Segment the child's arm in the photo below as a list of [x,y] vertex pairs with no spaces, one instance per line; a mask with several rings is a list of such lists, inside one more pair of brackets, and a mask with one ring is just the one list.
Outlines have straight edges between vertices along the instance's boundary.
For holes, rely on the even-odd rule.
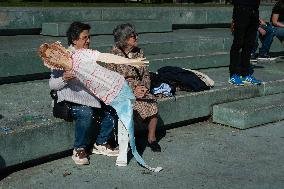
[[145,58],[130,59],[115,55],[108,53],[99,53],[98,58],[97,56],[97,61],[98,61],[106,63],[123,64],[131,64],[133,66],[145,66],[146,63],[150,63],[147,61],[145,61]]

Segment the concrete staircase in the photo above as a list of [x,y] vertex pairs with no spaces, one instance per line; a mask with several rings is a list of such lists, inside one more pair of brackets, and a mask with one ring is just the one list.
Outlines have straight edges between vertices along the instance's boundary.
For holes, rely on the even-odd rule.
[[[0,85],[0,115],[0,146],[2,150],[0,154],[0,168],[10,166],[66,150],[71,149],[74,135],[74,128],[72,124],[52,117],[51,110],[51,101],[48,84],[49,70],[44,67],[36,52],[39,45],[45,42],[61,41],[66,46],[65,29],[73,19],[94,23],[94,35],[91,39],[91,48],[97,49],[104,52],[108,52],[113,44],[113,38],[110,34],[114,24],[131,20],[146,30],[140,30],[139,39],[139,45],[144,51],[150,62],[150,70],[154,72],[161,67],[171,65],[185,68],[198,69],[211,77],[215,82],[215,87],[210,90],[196,93],[180,92],[173,98],[159,99],[159,126],[167,128],[175,124],[199,118],[207,117],[213,114],[213,121],[243,129],[273,121],[282,119],[284,109],[277,106],[278,101],[273,101],[276,107],[268,108],[270,100],[277,98],[282,99],[284,91],[284,70],[283,65],[284,61],[280,58],[272,63],[263,62],[255,65],[255,76],[263,80],[265,84],[258,86],[235,87],[228,84],[229,51],[232,39],[228,28],[186,29],[172,30],[171,24],[203,24],[230,23],[231,9],[227,7],[217,12],[210,8],[194,8],[190,9],[152,8],[142,10],[122,9],[117,8],[77,9],[77,14],[71,14],[69,8],[60,10],[56,9],[33,10],[27,9],[23,11],[20,20],[25,21],[26,25],[12,19],[20,14],[21,10],[1,9],[0,13],[5,13],[11,21],[5,25],[0,27],[0,34],[12,31],[20,35],[24,28],[26,32],[41,28],[43,34],[31,35],[0,36],[0,43],[6,45],[0,47]],[[249,111],[243,111],[247,108],[241,104],[255,103],[254,109],[262,112],[253,114]],[[271,50],[276,53],[282,53],[282,47],[276,39]],[[243,116],[253,117],[254,123],[242,122],[241,126],[236,125]],[[259,115],[272,115],[279,111],[279,116],[271,116],[267,119],[259,118]],[[96,29],[99,25],[109,23],[108,27],[102,30]],[[267,15],[268,7],[263,7],[261,14]],[[236,118],[232,119],[225,119],[233,116],[229,112],[235,112]],[[28,22],[31,16],[35,19],[33,23]],[[263,97],[267,103],[261,104]],[[232,110],[227,112],[229,106]],[[157,20],[162,20],[158,25]],[[117,21],[112,20],[117,17]]]

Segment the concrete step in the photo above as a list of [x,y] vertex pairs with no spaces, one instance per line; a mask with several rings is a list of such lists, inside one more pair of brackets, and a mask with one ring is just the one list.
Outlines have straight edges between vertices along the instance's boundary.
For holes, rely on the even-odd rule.
[[[0,153],[1,160],[0,163],[0,168],[13,165],[72,148],[74,136],[74,128],[72,124],[52,117],[51,112],[51,100],[49,96],[49,89],[47,80],[0,85],[0,100],[0,148],[3,149]],[[227,81],[228,75],[228,68],[216,68],[201,70],[212,78],[215,82],[215,87],[211,90],[200,92],[178,92],[175,98],[166,98],[158,100],[159,110],[159,127],[168,128],[169,125],[211,115],[213,105],[250,98],[280,93],[284,93],[283,85],[284,83],[284,69],[282,63],[277,63],[273,64],[264,64],[257,66],[255,76],[262,79],[266,82],[259,86],[253,86],[237,87],[229,85]]]
[[213,106],[213,120],[214,122],[226,125],[240,129],[245,129],[261,125],[272,122],[275,122],[284,119],[284,92],[279,94],[265,96],[254,98],[226,103]]
[[[164,55],[168,57],[172,53],[181,53],[185,52],[190,53],[184,56],[203,55],[211,52],[224,51],[224,43],[228,43],[229,40],[220,35],[220,32],[224,32],[224,28],[220,30],[216,29],[206,29],[204,30],[188,30],[176,31],[168,33],[151,33],[139,35],[139,46],[144,50],[146,57],[151,55],[164,54],[157,58],[161,59]],[[0,78],[22,75],[43,73],[49,71],[42,64],[40,59],[37,54],[37,49],[43,42],[49,42],[62,41],[63,45],[67,46],[66,42],[66,38],[60,37],[51,37],[35,35],[31,36],[10,36],[8,37],[0,36],[0,42],[7,45],[4,47],[0,47]],[[113,37],[109,35],[101,35],[91,37],[91,48],[97,49],[103,52],[109,52],[113,43]]]
[[[150,33],[167,32],[171,32],[172,30],[172,24],[169,22],[162,21],[156,20],[130,20],[126,22],[133,24],[136,28],[137,33]],[[89,21],[85,23],[88,23],[91,27],[90,33],[91,35],[112,34],[113,29],[117,26],[117,25],[125,23],[125,21]],[[55,36],[66,36],[66,32],[72,22],[55,22],[51,23],[43,23],[42,26],[42,35]]]
[[[216,42],[220,43],[220,46],[224,48],[222,43],[226,44],[231,42],[231,36],[227,29],[212,29],[192,29],[174,30],[173,32],[163,33],[144,33],[139,35],[138,38],[139,42],[139,46],[145,43],[145,44],[154,43],[154,44],[159,43],[189,41],[189,40],[198,39],[202,42],[199,43],[205,43],[214,38],[217,39],[211,42]],[[15,36],[0,36],[0,42],[7,45],[0,47],[0,52],[4,52],[15,51],[15,52],[24,50],[28,51],[29,50],[34,50],[41,44],[45,42],[61,41],[63,45],[67,45],[67,37],[56,37],[37,35],[17,35]],[[91,46],[92,48],[104,46],[112,46],[114,41],[112,35],[96,35],[91,37]],[[182,46],[178,52],[184,52],[183,46]],[[191,44],[192,46],[196,44]],[[190,45],[187,46],[190,47]]]
[[157,55],[148,56],[150,63],[149,67],[150,71],[155,72],[160,68],[166,66],[175,66],[183,68],[192,69],[202,69],[211,68],[224,67],[229,65],[229,56],[228,52],[218,52],[214,53],[210,53],[205,55],[189,55],[194,53],[177,53]]
[[[165,66],[176,66],[186,68],[194,69],[198,69],[229,66],[229,56],[227,52],[223,52],[213,53],[198,55],[188,52],[189,53],[182,52],[184,53],[176,53],[155,55],[151,55],[147,56],[147,59],[150,60],[149,69],[155,73],[158,69]],[[6,78],[10,78],[18,76],[22,76],[34,74],[35,75],[42,73],[43,74],[50,71],[49,69],[43,66],[40,58],[35,53],[27,52],[23,52],[21,53],[17,53],[17,58],[14,53],[8,54],[2,58],[3,61],[0,67],[1,68],[0,75],[2,79]],[[14,60],[21,58],[21,62]]]
[[[206,52],[208,49],[213,52],[224,50],[229,52],[232,41],[232,37],[229,29],[211,28],[205,29],[187,29],[173,30],[173,32],[163,33],[146,33],[140,34],[138,38],[139,42],[139,46],[144,49],[147,55],[158,54],[172,53],[181,52],[195,52],[198,50],[202,50]],[[14,36],[0,36],[0,43],[6,45],[0,47],[0,53],[18,52],[29,51],[36,51],[39,45],[45,42],[61,41],[63,45],[67,46],[67,41],[66,37],[56,37],[37,35],[18,35]],[[113,35],[97,35],[91,37],[91,48],[95,48],[107,51],[113,44]],[[283,47],[280,43],[276,38],[272,44],[271,51],[279,52],[283,51]],[[149,45],[150,47],[148,51],[148,49]],[[202,48],[197,48],[200,46]]]
[[[61,7],[43,8],[31,7],[33,8],[23,7],[20,8],[4,7],[0,9],[0,15],[4,15],[0,19],[0,35],[4,35],[7,34],[7,30],[11,30],[16,34],[21,34],[25,28],[27,30],[39,29],[42,27],[42,23],[63,22],[70,22],[75,20],[79,20],[83,22],[94,21],[119,21],[140,20],[159,20],[174,24],[210,24],[231,23],[232,7],[229,7],[218,7],[218,10],[214,7],[146,7],[119,7],[115,8],[109,7],[110,8],[102,7],[90,7],[84,8],[74,7],[76,8],[69,7],[65,8]],[[260,14],[262,18],[269,20],[272,7],[270,6],[262,6],[260,9]]]
[[[198,69],[202,68],[224,66],[229,64],[229,59],[228,54],[230,47],[232,38],[227,29],[189,29],[187,30],[177,30],[167,33],[148,33],[139,35],[139,45],[144,51],[147,58],[151,61],[150,68],[153,71],[164,65],[177,65],[182,67],[187,66],[190,68]],[[42,64],[40,59],[37,54],[37,49],[39,45],[45,42],[49,42],[62,41],[63,45],[67,46],[65,37],[54,37],[35,35],[30,36],[0,36],[0,43],[7,44],[0,47],[0,78],[12,77],[28,75],[45,73],[49,71]],[[91,37],[91,48],[104,52],[109,52],[113,43],[113,37],[109,35],[100,35]],[[272,46],[271,51],[278,53],[282,53],[283,47],[276,39]]]

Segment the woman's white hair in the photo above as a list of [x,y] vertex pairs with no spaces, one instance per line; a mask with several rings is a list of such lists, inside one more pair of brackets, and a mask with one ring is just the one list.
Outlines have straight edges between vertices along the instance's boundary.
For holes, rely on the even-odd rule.
[[128,23],[124,23],[126,24],[121,24],[116,26],[113,31],[114,41],[115,45],[120,48],[125,48],[127,46],[126,41],[132,34],[137,35],[135,29],[135,28],[132,24]]

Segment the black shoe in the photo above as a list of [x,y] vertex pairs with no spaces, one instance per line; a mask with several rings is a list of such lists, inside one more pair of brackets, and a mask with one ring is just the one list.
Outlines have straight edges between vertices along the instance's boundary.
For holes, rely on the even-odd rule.
[[161,152],[161,148],[157,141],[154,141],[150,143],[148,141],[148,146],[150,147],[153,152]]

